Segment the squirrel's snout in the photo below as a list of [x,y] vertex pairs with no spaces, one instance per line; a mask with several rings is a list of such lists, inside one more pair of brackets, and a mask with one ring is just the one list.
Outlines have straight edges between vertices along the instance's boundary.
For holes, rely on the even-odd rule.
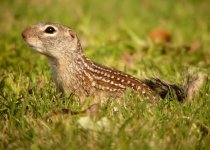
[[28,40],[26,39],[29,38],[32,34],[33,36],[32,32],[33,33],[30,27],[29,27],[25,29],[24,29],[21,35],[24,40]]
[[23,31],[21,35],[24,40],[26,37],[25,33]]
[[21,35],[24,40],[26,39],[27,33],[27,29],[25,29],[22,33]]

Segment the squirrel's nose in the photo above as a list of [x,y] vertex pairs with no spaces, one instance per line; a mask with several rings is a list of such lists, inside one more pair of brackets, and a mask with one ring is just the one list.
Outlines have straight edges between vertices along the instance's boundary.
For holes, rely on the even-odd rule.
[[31,31],[30,28],[26,28],[25,31],[24,29],[21,35],[24,40],[28,37],[29,37],[31,32],[29,31]]
[[24,30],[21,35],[24,40],[26,37],[25,30]]

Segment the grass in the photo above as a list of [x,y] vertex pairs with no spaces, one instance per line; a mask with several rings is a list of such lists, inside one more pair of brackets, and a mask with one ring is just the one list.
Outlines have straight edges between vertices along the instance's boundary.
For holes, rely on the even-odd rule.
[[[30,50],[23,42],[20,35],[22,30],[27,26],[42,21],[57,22],[71,26],[81,38],[86,55],[95,61],[125,71],[138,77],[155,76],[170,82],[181,83],[183,68],[197,68],[210,75],[210,63],[209,59],[210,53],[210,13],[209,8],[210,2],[206,0],[177,1],[145,0],[140,1],[134,0],[130,1],[122,0],[109,0],[105,2],[95,0],[85,1],[80,0],[74,1],[63,0],[62,2],[57,0],[46,1],[36,0],[29,1],[25,0],[1,0],[0,5],[0,94],[0,149],[210,149],[210,113],[209,80],[204,86],[197,97],[190,103],[184,104],[166,99],[157,104],[153,104],[135,97],[131,97],[126,94],[119,105],[113,100],[109,103],[100,105],[99,114],[96,118],[85,115],[55,115],[49,118],[44,117],[49,113],[59,109],[67,108],[78,112],[88,106],[80,105],[75,97],[63,96],[56,92],[51,77],[46,58]],[[171,33],[173,39],[170,44],[176,49],[167,48],[159,44],[152,44],[148,37],[149,33],[157,27],[162,27]],[[195,51],[186,50],[182,45],[191,45],[196,43],[198,45]],[[142,42],[150,45],[146,48],[142,46]],[[114,111],[118,107],[118,112]]]

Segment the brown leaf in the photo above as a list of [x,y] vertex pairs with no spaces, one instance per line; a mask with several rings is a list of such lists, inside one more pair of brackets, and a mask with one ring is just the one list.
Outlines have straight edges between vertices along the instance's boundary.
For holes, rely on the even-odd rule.
[[161,43],[165,44],[171,42],[171,34],[165,29],[161,27],[160,28],[156,28],[150,32],[149,36],[153,42],[157,43]]

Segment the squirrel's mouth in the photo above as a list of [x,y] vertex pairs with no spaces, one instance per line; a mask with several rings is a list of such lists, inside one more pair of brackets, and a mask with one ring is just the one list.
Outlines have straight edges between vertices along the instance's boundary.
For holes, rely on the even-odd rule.
[[[37,46],[37,44],[32,44],[32,43],[30,43],[28,40],[24,39],[25,43],[34,51],[41,53],[41,54],[44,54],[43,51],[41,47]],[[35,46],[36,45],[36,46]]]
[[37,46],[33,46],[35,45],[29,43],[25,41],[27,44],[32,50],[37,52],[48,57],[52,57],[54,56],[50,55],[44,51],[42,47],[40,46],[41,47]]
[[38,52],[42,54],[44,54],[42,49],[38,47],[31,44],[29,44],[27,43],[29,47],[33,50]]
[[27,43],[28,46],[34,50],[37,50],[37,47],[31,44]]

